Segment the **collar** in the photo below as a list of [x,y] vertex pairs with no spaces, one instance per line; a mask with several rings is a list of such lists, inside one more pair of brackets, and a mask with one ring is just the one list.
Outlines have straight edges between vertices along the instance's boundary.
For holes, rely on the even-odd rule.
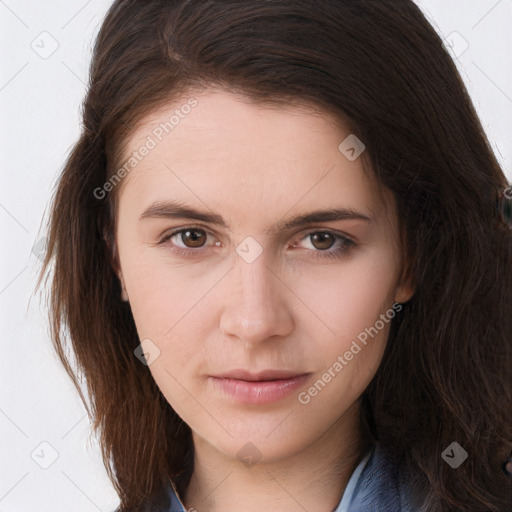
[[[403,512],[417,512],[409,504],[408,490],[406,486],[406,481],[388,455],[376,443],[360,462],[353,472],[349,480],[339,503],[333,512],[380,512],[384,511]],[[180,499],[174,482],[171,482],[166,492],[170,501],[169,506],[160,512],[194,512],[194,509],[187,509]]]

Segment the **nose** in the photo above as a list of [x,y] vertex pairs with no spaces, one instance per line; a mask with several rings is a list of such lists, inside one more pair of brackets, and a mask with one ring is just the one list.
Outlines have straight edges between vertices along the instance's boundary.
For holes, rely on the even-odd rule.
[[222,312],[220,320],[220,330],[224,336],[235,336],[246,343],[255,344],[263,342],[273,337],[283,337],[288,335],[293,331],[294,323],[290,301],[294,296],[287,286],[269,266],[264,254],[261,254],[254,262],[248,263],[238,256],[236,259],[233,270],[230,274],[228,286],[229,294]]

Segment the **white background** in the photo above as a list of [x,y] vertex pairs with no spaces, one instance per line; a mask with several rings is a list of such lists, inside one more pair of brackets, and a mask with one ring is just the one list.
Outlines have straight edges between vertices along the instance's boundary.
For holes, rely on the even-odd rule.
[[[31,249],[43,235],[41,223],[57,177],[68,152],[78,136],[80,104],[84,94],[92,42],[110,2],[105,0],[49,0],[42,2],[23,0],[0,0],[2,63],[0,74],[0,178],[0,226],[2,239],[0,267],[0,328],[2,345],[0,395],[0,512],[75,512],[114,511],[119,501],[106,475],[96,441],[90,434],[89,424],[77,394],[53,353],[45,320],[47,315],[33,291],[40,262]],[[453,42],[453,51],[498,159],[511,180],[512,171],[512,0],[420,0],[419,4],[442,36]],[[37,464],[51,461],[53,449],[59,456],[46,470]],[[59,47],[45,59],[36,53],[52,50],[52,44]]]

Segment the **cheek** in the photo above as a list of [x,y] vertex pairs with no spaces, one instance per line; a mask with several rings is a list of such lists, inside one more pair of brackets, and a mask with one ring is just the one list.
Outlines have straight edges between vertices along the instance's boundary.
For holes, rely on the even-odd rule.
[[[369,258],[338,269],[335,273],[330,272],[330,280],[320,279],[315,281],[320,286],[314,287],[310,286],[307,299],[309,304],[315,305],[314,310],[322,320],[336,334],[329,337],[316,337],[311,356],[317,363],[317,380],[300,395],[300,404],[306,404],[313,416],[326,413],[326,408],[335,411],[342,411],[359,398],[374,376],[382,359],[388,337],[390,324],[397,312],[392,308],[393,302],[395,268],[391,259],[373,259]],[[308,330],[313,334],[319,321],[315,316],[308,324]],[[299,285],[306,291],[306,280]]]
[[297,272],[293,282],[295,291],[302,301],[309,306],[314,313],[310,322],[323,323],[323,332],[329,332],[330,343],[342,348],[367,328],[371,327],[393,304],[397,271],[394,254],[374,251],[357,256],[338,266],[325,267],[316,271],[304,273]]
[[183,319],[191,313],[193,308],[207,295],[209,290],[215,285],[216,276],[200,270],[197,266],[191,267],[172,265],[162,256],[153,257],[153,255],[140,253],[137,258],[127,259],[123,272],[130,299],[130,304],[134,318],[140,334],[147,336],[163,337]]
[[[311,308],[316,315],[308,315],[307,328],[314,340],[312,357],[319,363],[319,376],[330,370],[330,375],[325,376],[333,383],[328,385],[329,390],[324,394],[322,400],[332,401],[340,405],[348,399],[357,399],[372,379],[380,363],[386,345],[391,321],[396,312],[392,309],[394,299],[396,268],[394,256],[390,251],[369,252],[342,265],[296,280],[297,293]],[[315,332],[328,333],[328,336],[314,336]]]
[[219,306],[218,286],[222,286],[222,278],[227,270],[204,265],[180,265],[172,264],[160,255],[156,257],[148,253],[140,254],[135,258],[127,258],[123,270],[130,299],[130,306],[140,341],[148,339],[158,347],[159,357],[149,366],[157,383],[165,383],[165,388],[173,388],[173,395],[180,387],[170,376],[174,376],[182,383],[184,374],[197,365],[207,356],[204,352],[212,342],[212,336],[216,335],[214,308]]

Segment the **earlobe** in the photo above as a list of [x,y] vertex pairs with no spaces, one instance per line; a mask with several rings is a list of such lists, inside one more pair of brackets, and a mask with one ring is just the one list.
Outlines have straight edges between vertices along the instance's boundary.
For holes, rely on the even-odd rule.
[[[417,286],[412,271],[412,262],[407,250],[402,253],[402,270],[395,295],[395,301],[402,304],[408,302],[412,298],[416,291]],[[405,233],[402,234],[402,239],[405,239]]]
[[111,258],[111,265],[119,280],[121,289],[121,298],[124,303],[130,300],[127,293],[125,284],[119,261],[116,241],[111,239],[107,236],[103,236],[108,248]]
[[129,299],[126,288],[122,273],[123,272],[119,271],[117,273],[120,282],[121,290],[121,298],[123,302],[125,302],[129,301]]
[[405,303],[409,301],[413,296],[416,290],[416,287],[411,277],[405,278],[403,282],[398,286],[395,296],[395,302],[400,303]]
[[129,301],[129,297],[126,288],[123,276],[121,271],[119,270],[117,273],[120,282],[121,290],[121,297],[122,301],[127,302]]
[[395,302],[402,304],[406,303],[407,302],[413,297],[415,290],[413,289],[404,289],[400,291],[402,292],[397,293],[397,295],[395,299]]

